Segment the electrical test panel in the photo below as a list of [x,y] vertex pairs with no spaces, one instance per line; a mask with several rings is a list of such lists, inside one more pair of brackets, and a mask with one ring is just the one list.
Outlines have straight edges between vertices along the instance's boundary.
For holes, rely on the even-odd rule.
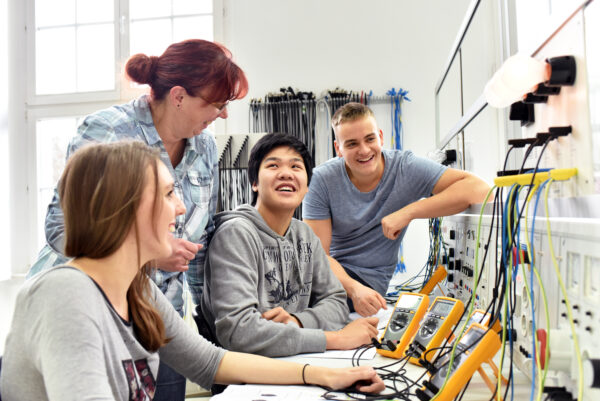
[[[516,10],[529,7],[534,11],[518,23],[520,29],[527,25],[539,27],[536,40],[528,47],[519,42],[519,50],[542,62],[550,60],[573,60],[574,66],[571,85],[539,87],[506,110],[494,110],[489,105],[477,108],[475,102],[464,105],[465,113],[455,125],[459,126],[465,121],[453,146],[462,154],[457,167],[488,176],[480,167],[494,161],[499,176],[493,180],[497,187],[483,210],[473,207],[464,214],[443,218],[442,227],[448,273],[446,285],[447,294],[490,314],[501,329],[511,356],[507,362],[534,381],[531,394],[553,400],[572,398],[587,401],[600,399],[600,249],[600,92],[600,0],[563,2],[552,1],[552,7],[544,8],[540,2],[517,2]],[[470,69],[469,59],[478,59],[465,48],[461,49],[462,74]],[[489,144],[499,141],[506,154],[496,160]],[[472,88],[468,75],[462,75],[464,88]],[[494,71],[499,64],[493,59]],[[545,22],[544,13],[551,15]]]

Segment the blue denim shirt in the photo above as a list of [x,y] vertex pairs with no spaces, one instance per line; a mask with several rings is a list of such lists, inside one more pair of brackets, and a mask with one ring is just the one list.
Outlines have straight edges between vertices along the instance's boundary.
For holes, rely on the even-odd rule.
[[[111,107],[88,116],[78,128],[78,133],[71,141],[67,150],[67,159],[78,149],[89,143],[110,142],[122,140],[139,140],[160,150],[160,155],[175,181],[175,192],[185,204],[186,214],[177,217],[175,236],[204,246],[190,263],[186,277],[195,303],[199,304],[201,297],[204,278],[204,262],[208,240],[214,231],[214,222],[218,193],[218,154],[215,140],[212,134],[208,131],[187,140],[183,158],[177,167],[173,167],[162,141],[154,126],[147,96],[145,95],[126,104]],[[56,187],[53,199],[48,207],[45,225],[47,245],[41,250],[37,260],[28,272],[29,277],[40,271],[70,260],[62,254],[64,247],[64,222]],[[162,271],[159,266],[152,278],[171,302],[177,311],[182,313],[183,307],[182,293],[184,273]]]

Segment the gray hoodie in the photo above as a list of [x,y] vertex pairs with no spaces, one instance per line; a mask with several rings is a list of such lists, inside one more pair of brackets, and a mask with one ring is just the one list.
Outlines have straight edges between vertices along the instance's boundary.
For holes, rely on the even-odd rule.
[[[325,331],[339,330],[347,324],[349,313],[344,289],[330,269],[329,262],[318,238],[306,224],[293,218],[285,236],[280,236],[269,227],[255,208],[249,205],[242,205],[234,211],[220,213],[215,217],[216,230],[209,247],[205,267],[205,285],[201,306],[204,317],[210,329],[222,346],[230,350],[253,353],[268,356],[284,356],[310,352],[323,352],[326,348]],[[303,327],[269,321],[261,317],[262,312],[280,306],[299,320]]]

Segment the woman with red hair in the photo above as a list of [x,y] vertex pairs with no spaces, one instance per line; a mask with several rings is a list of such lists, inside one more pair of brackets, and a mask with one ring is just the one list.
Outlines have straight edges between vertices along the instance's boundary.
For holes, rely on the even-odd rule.
[[[187,213],[177,216],[172,241],[172,252],[169,256],[155,260],[152,278],[179,314],[183,314],[183,275],[187,273],[187,278],[194,301],[200,303],[203,281],[203,268],[207,241],[214,229],[213,217],[216,211],[218,184],[218,157],[215,139],[206,128],[218,118],[228,118],[227,106],[230,101],[244,97],[248,90],[248,83],[244,73],[232,60],[231,52],[222,45],[208,41],[194,39],[171,44],[160,57],[135,54],[127,62],[126,71],[129,78],[136,83],[150,85],[150,93],[125,104],[113,106],[87,116],[78,129],[77,135],[71,140],[67,152],[67,159],[78,149],[89,143],[101,143],[125,140],[138,140],[158,150],[174,181],[174,192],[184,203]],[[38,260],[29,271],[29,276],[55,265],[67,263],[68,258],[64,256],[64,219],[57,190],[48,208],[45,225],[47,244],[40,253]],[[183,400],[185,391],[185,378],[161,363],[156,400]]]

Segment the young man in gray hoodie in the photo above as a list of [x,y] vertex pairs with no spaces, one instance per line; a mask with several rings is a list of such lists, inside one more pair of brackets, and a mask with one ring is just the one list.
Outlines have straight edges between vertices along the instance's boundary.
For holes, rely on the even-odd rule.
[[248,352],[272,357],[311,352],[322,352],[328,349],[351,349],[370,342],[377,334],[377,318],[362,318],[349,323],[349,315],[344,288],[332,272],[327,256],[318,238],[306,224],[293,218],[294,211],[301,203],[307,191],[312,171],[310,156],[304,144],[294,137],[286,134],[269,134],[261,138],[253,148],[250,155],[248,173],[253,192],[252,205],[242,205],[234,211],[218,214],[215,220],[216,230],[209,247],[205,267],[205,285],[201,306],[202,313],[211,335],[224,347],[230,350]]

